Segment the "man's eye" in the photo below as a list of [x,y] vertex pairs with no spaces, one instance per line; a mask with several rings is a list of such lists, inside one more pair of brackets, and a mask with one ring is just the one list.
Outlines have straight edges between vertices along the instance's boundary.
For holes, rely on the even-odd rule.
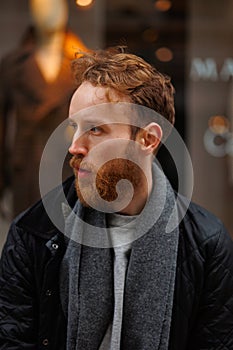
[[77,130],[77,124],[75,123],[69,123],[69,125],[73,130]]
[[102,130],[100,127],[94,127],[96,126],[90,128],[90,132],[94,134],[100,134]]

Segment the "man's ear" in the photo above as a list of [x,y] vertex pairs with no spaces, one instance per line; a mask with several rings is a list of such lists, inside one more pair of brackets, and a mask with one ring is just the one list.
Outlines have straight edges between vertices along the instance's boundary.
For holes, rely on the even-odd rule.
[[142,146],[142,150],[146,152],[147,154],[151,154],[155,153],[156,149],[157,149],[161,141],[163,134],[162,130],[159,124],[152,122],[142,129],[138,136],[137,142],[138,141]]

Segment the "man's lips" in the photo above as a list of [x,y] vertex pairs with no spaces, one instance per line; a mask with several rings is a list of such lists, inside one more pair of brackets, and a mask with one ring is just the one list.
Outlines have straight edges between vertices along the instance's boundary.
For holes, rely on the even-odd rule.
[[92,173],[92,171],[84,168],[78,167],[74,167],[75,173],[79,178],[83,178],[91,175]]
[[87,175],[92,173],[90,170],[82,168],[79,168],[78,171],[78,175],[83,175],[81,174],[85,175],[86,174]]
[[75,175],[81,178],[87,177],[94,174],[94,169],[90,165],[82,163],[82,159],[80,159],[72,158],[70,162],[70,166],[73,168]]

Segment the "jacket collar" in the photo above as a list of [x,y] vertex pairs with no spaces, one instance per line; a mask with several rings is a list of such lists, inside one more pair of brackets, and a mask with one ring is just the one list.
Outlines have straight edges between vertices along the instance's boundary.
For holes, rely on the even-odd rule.
[[[51,191],[44,197],[34,205],[24,212],[19,215],[13,222],[18,228],[23,230],[29,233],[40,237],[48,240],[57,235],[61,234],[64,230],[64,224],[65,226],[64,218],[62,210],[62,203],[65,198],[70,207],[73,208],[77,200],[77,197],[74,184],[74,177],[72,176],[63,183]],[[52,212],[56,214],[56,220],[53,219],[50,214]]]

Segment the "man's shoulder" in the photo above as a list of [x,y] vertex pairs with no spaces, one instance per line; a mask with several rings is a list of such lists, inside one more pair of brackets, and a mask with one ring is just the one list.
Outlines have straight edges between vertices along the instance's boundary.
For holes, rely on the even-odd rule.
[[190,202],[186,213],[181,223],[181,227],[184,234],[184,238],[194,249],[202,247],[208,247],[212,245],[213,249],[220,242],[230,242],[231,239],[224,225],[220,219],[214,214],[209,211],[203,207],[193,202]]
[[214,214],[200,205],[192,201],[191,201],[188,208],[187,212],[184,218],[185,222],[190,222],[194,223],[195,222],[198,227],[203,229],[204,230],[206,228],[208,232],[218,231],[222,229],[223,228],[223,224],[221,220]]
[[72,208],[76,202],[77,198],[74,185],[74,177],[72,176],[62,183],[50,191],[40,200],[16,217],[13,222],[12,225],[18,229],[29,232],[33,234],[38,235],[44,238],[51,237],[52,233],[56,231],[64,225],[64,221],[62,207],[62,203],[66,203]]

